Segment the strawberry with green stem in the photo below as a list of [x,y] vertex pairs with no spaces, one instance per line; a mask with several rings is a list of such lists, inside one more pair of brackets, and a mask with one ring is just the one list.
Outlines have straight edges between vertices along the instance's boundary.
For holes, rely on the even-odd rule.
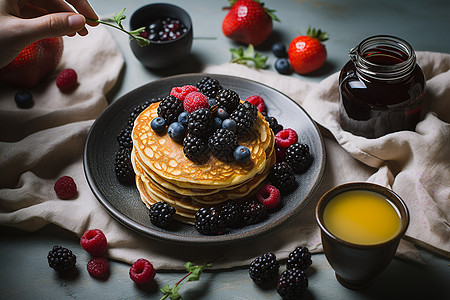
[[318,29],[308,27],[305,35],[301,35],[294,38],[291,42],[288,49],[288,56],[293,69],[297,74],[307,74],[320,68],[325,63],[327,56],[327,52],[325,47],[322,42],[328,40],[328,34]]
[[126,17],[124,14],[125,8],[118,12],[109,20],[114,22],[118,25],[116,25],[100,20],[96,20],[88,18],[85,19],[88,21],[94,22],[106,25],[117,29],[127,34],[133,39],[135,39],[139,46],[143,47],[148,45],[151,43],[148,39],[141,36],[140,35],[145,29],[145,27],[141,27],[131,31],[128,31],[123,28],[122,21],[126,19]]

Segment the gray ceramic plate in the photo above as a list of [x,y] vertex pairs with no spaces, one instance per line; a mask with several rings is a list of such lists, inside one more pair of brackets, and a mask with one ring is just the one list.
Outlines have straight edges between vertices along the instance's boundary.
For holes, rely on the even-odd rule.
[[124,127],[133,108],[151,99],[168,95],[172,87],[196,83],[206,74],[186,74],[166,78],[147,84],[130,92],[111,104],[97,119],[90,130],[85,147],[84,158],[84,170],[91,189],[105,209],[118,221],[129,228],[150,237],[165,241],[186,243],[202,245],[228,243],[256,237],[275,229],[283,224],[302,210],[317,187],[323,175],[326,155],[322,137],[316,125],[303,109],[288,97],[271,87],[246,79],[221,75],[207,75],[218,80],[223,87],[235,90],[243,99],[256,94],[264,98],[268,109],[268,114],[275,117],[286,128],[293,128],[299,135],[299,142],[308,144],[314,157],[313,163],[307,172],[301,175],[296,175],[299,186],[296,190],[282,199],[282,207],[277,211],[271,214],[267,220],[258,224],[231,231],[227,234],[215,236],[205,236],[198,233],[194,227],[178,223],[166,230],[156,227],[149,221],[148,210],[141,200],[137,189],[132,185],[123,185],[116,179],[114,171],[114,157],[118,146],[116,138],[118,132]]

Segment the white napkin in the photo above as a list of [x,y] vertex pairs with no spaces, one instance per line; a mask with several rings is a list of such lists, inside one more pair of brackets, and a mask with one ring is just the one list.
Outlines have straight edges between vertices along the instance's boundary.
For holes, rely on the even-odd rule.
[[[449,257],[448,210],[449,190],[445,180],[449,179],[448,133],[449,105],[449,56],[433,53],[420,53],[419,59],[429,80],[429,90],[427,97],[444,116],[431,114],[419,124],[417,133],[397,133],[369,143],[344,134],[345,140],[338,138],[338,128],[333,128],[333,109],[338,96],[335,91],[336,73],[319,84],[266,71],[258,71],[236,64],[207,67],[204,72],[236,75],[260,81],[285,93],[304,106],[318,122],[329,129],[337,139],[325,137],[328,161],[323,181],[317,192],[303,211],[290,222],[279,229],[257,239],[235,244],[212,247],[180,246],[154,240],[129,230],[114,220],[97,201],[89,188],[83,172],[82,159],[84,144],[88,131],[94,120],[107,106],[105,95],[115,84],[123,64],[123,58],[108,32],[100,27],[95,27],[87,37],[64,38],[65,48],[59,69],[40,87],[32,90],[35,100],[34,107],[26,110],[18,109],[13,101],[16,88],[1,86],[0,103],[0,224],[34,232],[48,224],[55,224],[80,236],[88,229],[100,228],[108,238],[108,257],[130,263],[141,257],[149,259],[157,269],[183,269],[186,261],[201,263],[215,260],[214,268],[227,268],[244,265],[263,252],[274,251],[280,259],[286,258],[289,252],[299,245],[307,246],[313,252],[322,251],[319,231],[314,219],[314,208],[319,197],[335,185],[350,181],[370,180],[390,186],[406,200],[411,211],[412,219],[407,235],[412,241]],[[58,70],[71,67],[78,72],[80,86],[71,94],[61,94],[54,83]],[[73,177],[78,187],[78,195],[72,200],[59,200],[53,190],[53,183],[63,174]],[[402,243],[398,253],[411,259],[420,260],[410,243]],[[387,148],[402,145],[402,156],[391,157]],[[379,159],[374,162],[365,160],[364,152]]]

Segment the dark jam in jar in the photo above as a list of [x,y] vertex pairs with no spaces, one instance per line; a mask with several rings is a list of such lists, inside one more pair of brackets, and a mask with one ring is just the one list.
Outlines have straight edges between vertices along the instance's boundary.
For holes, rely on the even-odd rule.
[[421,69],[416,63],[415,53],[410,45],[405,41],[396,37],[383,35],[370,37],[366,39],[350,51],[350,60],[342,69],[339,77],[340,91],[340,124],[343,129],[356,135],[372,138],[376,138],[392,132],[404,130],[414,130],[416,125],[421,119],[422,102],[425,89],[425,78]]

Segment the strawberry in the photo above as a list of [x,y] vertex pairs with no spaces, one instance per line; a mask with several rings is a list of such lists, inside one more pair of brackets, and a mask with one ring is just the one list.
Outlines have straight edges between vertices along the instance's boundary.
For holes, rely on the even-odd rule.
[[327,53],[326,49],[322,42],[328,40],[328,34],[319,30],[308,28],[305,35],[298,36],[291,41],[288,50],[288,56],[293,69],[297,73],[302,74],[306,74],[316,70],[322,66],[326,62]]
[[31,44],[24,48],[14,60],[4,67],[0,69],[0,81],[10,84],[25,88],[30,88],[34,87],[38,84],[49,74],[55,70],[61,58],[63,51],[63,41],[61,37],[54,38],[49,38],[40,40]]
[[255,46],[259,45],[267,39],[271,33],[273,28],[273,21],[271,20],[280,21],[273,13],[276,11],[265,8],[263,3],[259,2],[259,0],[229,0],[230,4],[232,5],[230,10],[223,20],[222,29],[225,36],[235,41],[246,44],[251,44]]

